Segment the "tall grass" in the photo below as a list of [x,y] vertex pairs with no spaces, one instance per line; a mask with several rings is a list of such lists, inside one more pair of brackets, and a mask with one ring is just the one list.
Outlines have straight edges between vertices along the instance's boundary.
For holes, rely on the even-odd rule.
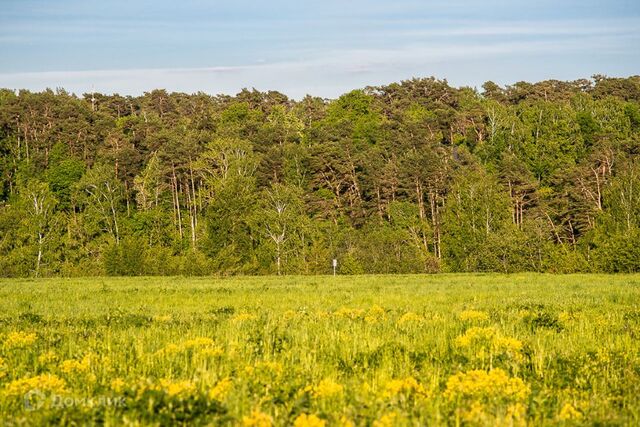
[[121,424],[336,425],[475,425],[640,424],[640,276],[518,274],[407,276],[196,278],[132,278],[24,280],[0,281],[0,419],[9,424]]

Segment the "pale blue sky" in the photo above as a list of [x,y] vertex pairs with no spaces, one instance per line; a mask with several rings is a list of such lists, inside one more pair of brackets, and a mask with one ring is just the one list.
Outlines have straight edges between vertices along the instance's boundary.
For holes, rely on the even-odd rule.
[[475,1],[453,0],[375,0],[273,1],[137,0],[0,0],[0,87],[39,89],[62,87],[77,93],[95,91],[136,95],[155,88],[189,92],[234,93],[244,87],[279,90],[297,99],[307,93],[332,98],[350,89],[416,77],[434,76],[447,79],[454,85],[479,86],[488,79],[503,84],[522,80],[573,79],[598,73],[616,76],[640,74],[640,0],[493,0]]

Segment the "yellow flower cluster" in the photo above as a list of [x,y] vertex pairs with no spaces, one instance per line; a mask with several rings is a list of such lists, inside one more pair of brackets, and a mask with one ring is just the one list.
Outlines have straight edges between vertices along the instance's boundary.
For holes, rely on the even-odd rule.
[[384,320],[386,316],[384,308],[381,307],[377,305],[373,305],[368,311],[365,317],[365,321],[368,323],[376,323]]
[[406,395],[414,393],[421,396],[426,397],[428,393],[426,389],[413,377],[407,377],[403,379],[394,379],[387,382],[384,386],[381,392],[381,396],[386,399],[392,398],[401,394],[406,394]]
[[165,392],[168,396],[173,397],[178,397],[183,398],[191,396],[196,393],[197,389],[194,383],[190,381],[186,380],[182,380],[160,379],[159,389]]
[[256,320],[257,318],[258,317],[254,314],[248,313],[239,313],[230,320],[234,323],[242,323],[248,321]]
[[36,333],[31,333],[16,331],[8,334],[4,342],[4,347],[7,349],[23,348],[31,345],[35,342],[37,338]]
[[573,420],[577,420],[582,418],[582,413],[577,410],[574,406],[567,402],[561,409],[558,415],[558,419],[562,421]]
[[500,369],[494,369],[488,372],[483,370],[475,370],[457,374],[452,376],[448,379],[445,392],[445,396],[451,399],[470,397],[474,398],[503,399],[514,401],[522,401],[526,399],[530,393],[530,389],[521,379],[509,377],[507,373]]
[[243,416],[242,421],[242,427],[271,427],[273,424],[273,420],[271,416],[262,412],[255,410],[248,416]]
[[498,332],[493,328],[489,327],[483,328],[477,327],[473,327],[468,329],[464,334],[456,338],[455,341],[456,346],[461,347],[469,347],[478,344],[491,343],[496,336]]
[[369,323],[375,323],[385,320],[386,314],[384,308],[377,305],[374,305],[367,310],[358,308],[353,308],[342,307],[335,311],[334,313],[334,317],[352,320],[358,320],[362,319]]
[[480,322],[489,320],[489,317],[487,313],[483,311],[473,310],[464,310],[458,316],[461,321]]
[[119,393],[123,391],[126,385],[125,381],[123,379],[119,378],[114,378],[110,383],[110,388],[117,393]]
[[233,387],[233,381],[229,378],[225,378],[220,381],[212,388],[209,391],[208,395],[210,399],[221,401],[223,400]]
[[411,324],[415,324],[420,322],[424,320],[421,316],[413,312],[407,312],[400,317],[397,322],[397,326],[402,326]]
[[7,368],[6,362],[1,356],[0,358],[0,379],[2,379],[6,375],[8,367]]
[[39,390],[43,392],[62,393],[66,392],[66,382],[55,375],[49,374],[43,374],[34,377],[19,379],[13,381],[8,384],[5,389],[6,394],[12,396],[20,396],[31,390]]
[[81,373],[85,373],[89,372],[91,365],[91,355],[85,355],[82,360],[74,360],[76,359],[65,360],[61,363],[60,368],[61,371],[67,374]]
[[398,414],[395,412],[391,412],[386,414],[385,414],[377,420],[376,419],[373,423],[373,427],[392,427],[396,425],[397,425]]
[[294,421],[293,427],[323,427],[326,425],[326,421],[320,418],[313,414],[307,415],[309,414],[300,414]]
[[314,397],[319,398],[329,398],[341,396],[344,390],[344,386],[330,379],[324,379],[319,382],[316,386],[309,386],[304,390],[311,391]]
[[38,356],[38,362],[41,364],[46,365],[53,362],[57,361],[58,357],[57,356],[53,351],[50,350]]
[[341,427],[355,427],[355,426],[354,422],[350,420],[347,416],[343,415],[338,421],[338,423],[337,425]]
[[484,328],[478,327],[472,327],[463,334],[455,339],[455,344],[457,347],[476,350],[475,356],[480,357],[486,356],[485,352],[488,351],[495,355],[502,354],[507,354],[517,359],[520,358],[523,345],[521,341],[514,338],[500,336],[499,332],[493,328],[488,327]]
[[342,318],[346,319],[355,320],[363,318],[365,314],[365,309],[353,309],[342,307],[334,312],[334,316],[338,318]]

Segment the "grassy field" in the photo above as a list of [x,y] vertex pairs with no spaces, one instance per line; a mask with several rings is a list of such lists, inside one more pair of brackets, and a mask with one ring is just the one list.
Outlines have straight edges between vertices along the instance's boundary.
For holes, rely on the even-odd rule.
[[567,276],[521,274],[517,275],[481,275],[206,278],[109,278],[0,281],[0,424],[156,424],[211,424],[256,426],[409,425],[636,425],[640,424],[640,276],[571,275]]

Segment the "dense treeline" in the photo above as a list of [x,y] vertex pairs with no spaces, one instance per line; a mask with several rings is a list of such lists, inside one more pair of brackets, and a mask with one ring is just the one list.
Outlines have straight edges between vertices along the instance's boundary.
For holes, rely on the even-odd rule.
[[332,101],[309,96],[296,102],[277,92],[242,91],[234,97],[171,93],[159,89],[138,98],[87,94],[80,99],[61,90],[40,92],[0,90],[0,276],[184,274],[330,273],[332,258],[338,258],[340,273],[379,273],[457,271],[598,271],[617,272],[640,271],[640,76],[620,79],[595,76],[591,80],[518,83],[504,88],[488,81],[481,91],[450,87],[447,82],[431,78],[357,90]]

